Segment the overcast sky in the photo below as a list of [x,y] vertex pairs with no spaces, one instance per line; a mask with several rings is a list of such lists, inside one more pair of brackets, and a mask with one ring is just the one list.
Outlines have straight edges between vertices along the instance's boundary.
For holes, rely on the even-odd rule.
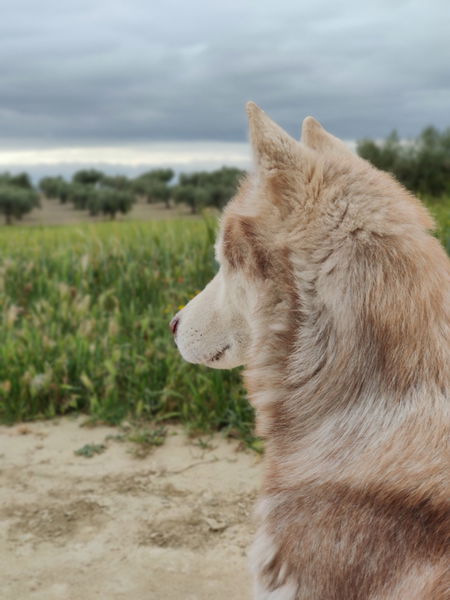
[[180,169],[224,163],[244,164],[247,159],[245,101],[254,100],[296,137],[302,118],[308,114],[316,116],[330,131],[348,140],[385,136],[395,126],[403,137],[413,136],[430,123],[442,128],[450,125],[450,5],[448,0],[411,1],[399,0],[364,2],[357,0],[271,0],[245,1],[179,0],[3,0],[0,27],[0,169],[39,164],[43,170],[58,164],[99,163],[115,168],[139,169],[141,165],[172,164]]

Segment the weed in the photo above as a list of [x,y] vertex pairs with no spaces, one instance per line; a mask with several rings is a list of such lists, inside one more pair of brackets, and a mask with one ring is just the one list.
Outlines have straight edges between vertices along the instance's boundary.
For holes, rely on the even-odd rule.
[[79,456],[83,456],[86,458],[90,458],[97,454],[101,454],[106,450],[106,446],[103,444],[85,444],[83,447],[75,451],[74,450],[74,454]]

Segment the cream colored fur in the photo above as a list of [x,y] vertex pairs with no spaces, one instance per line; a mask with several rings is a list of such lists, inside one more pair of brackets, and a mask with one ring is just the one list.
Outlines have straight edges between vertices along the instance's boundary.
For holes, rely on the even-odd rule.
[[185,360],[223,369],[243,365],[249,397],[256,410],[257,431],[266,441],[265,474],[258,512],[259,531],[252,552],[256,600],[444,600],[450,598],[446,551],[450,529],[449,438],[450,342],[450,261],[429,231],[434,223],[421,203],[387,174],[378,171],[354,154],[310,116],[304,121],[300,143],[289,136],[251,102],[248,109],[255,168],[223,213],[216,251],[221,270],[211,283],[178,314],[176,341]]
[[242,293],[235,281],[230,285],[225,283],[223,271],[221,268],[214,278],[179,314],[180,320],[177,335],[177,341],[178,347],[184,359],[190,362],[204,364],[216,368],[232,368],[243,364],[245,357],[245,350],[248,343],[248,328],[245,316],[238,305],[242,298]]

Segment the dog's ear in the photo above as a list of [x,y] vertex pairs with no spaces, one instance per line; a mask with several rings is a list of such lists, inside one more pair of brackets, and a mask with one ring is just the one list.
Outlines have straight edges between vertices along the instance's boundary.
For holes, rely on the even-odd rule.
[[268,115],[253,102],[248,102],[246,106],[249,120],[250,139],[252,148],[257,166],[268,170],[290,168],[295,164],[298,166],[299,161],[300,149],[299,143],[290,136],[279,126],[267,116]]
[[344,142],[326,131],[318,121],[311,116],[307,116],[303,121],[301,135],[301,142],[306,146],[320,153],[325,152],[332,152],[354,156],[354,155]]
[[277,206],[282,216],[286,215],[306,197],[303,191],[310,177],[309,173],[315,164],[316,155],[314,151],[295,140],[273,121],[254,102],[249,102],[247,106],[251,142],[258,178],[265,191],[265,197],[269,198],[272,204]]

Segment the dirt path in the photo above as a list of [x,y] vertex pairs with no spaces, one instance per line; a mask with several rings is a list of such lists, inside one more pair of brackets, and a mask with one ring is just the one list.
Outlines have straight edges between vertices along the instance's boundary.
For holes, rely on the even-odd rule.
[[[63,420],[0,428],[0,600],[114,600],[118,599],[149,600],[244,600],[251,597],[246,552],[252,533],[251,514],[261,470],[260,460],[255,454],[237,450],[237,443],[214,437],[207,448],[202,448],[187,439],[180,429],[171,429],[164,445],[153,450],[146,458],[138,459],[129,453],[130,444],[106,439],[108,435],[117,435],[117,429],[105,427],[90,428],[80,427],[82,420]],[[105,444],[107,450],[90,458],[73,454],[86,444]]]

